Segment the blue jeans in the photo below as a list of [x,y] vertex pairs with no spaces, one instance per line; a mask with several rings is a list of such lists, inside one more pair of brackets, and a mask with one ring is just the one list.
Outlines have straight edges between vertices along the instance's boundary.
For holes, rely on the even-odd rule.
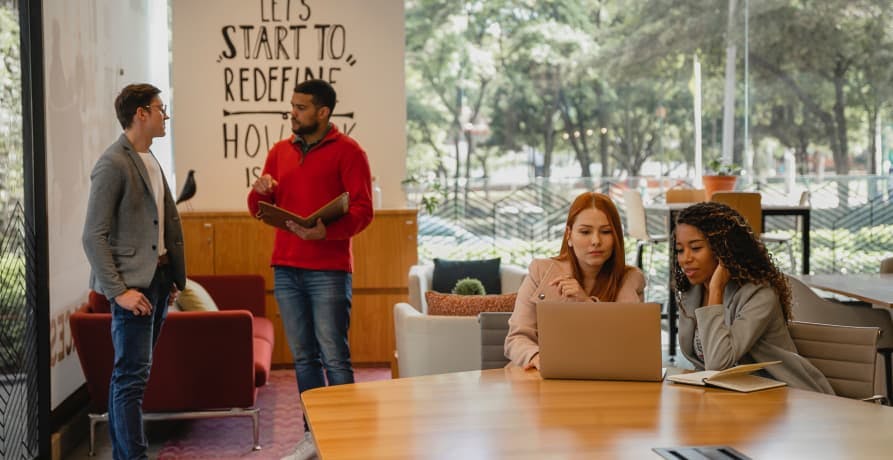
[[109,299],[112,307],[111,335],[114,348],[114,366],[110,383],[108,415],[111,440],[114,460],[135,459],[146,459],[147,444],[143,427],[142,402],[152,362],[152,353],[167,314],[167,305],[172,283],[169,276],[164,268],[158,267],[148,289],[139,289],[147,298],[154,309],[150,315],[138,316],[118,305],[113,298]]
[[322,271],[276,266],[274,290],[287,339],[293,356],[297,381],[300,392],[327,385],[323,375],[323,365],[329,385],[354,383],[348,340],[352,294],[352,277],[350,273],[339,271]]

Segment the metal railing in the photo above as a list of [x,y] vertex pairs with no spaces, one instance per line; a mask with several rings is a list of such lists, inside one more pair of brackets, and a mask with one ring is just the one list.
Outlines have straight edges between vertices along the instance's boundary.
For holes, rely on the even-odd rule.
[[0,458],[17,459],[35,458],[38,453],[38,345],[37,324],[33,298],[27,291],[27,266],[28,248],[24,213],[21,205],[17,203],[0,237]]
[[[465,259],[501,257],[503,262],[526,266],[534,257],[547,257],[557,254],[570,202],[582,191],[595,190],[611,195],[625,220],[622,192],[629,187],[639,189],[647,201],[662,202],[665,189],[676,186],[688,186],[682,179],[634,177],[625,179],[601,178],[559,181],[539,180],[516,185],[490,184],[485,181],[458,181],[442,185],[438,197],[440,203],[432,213],[421,211],[419,221],[419,258],[422,263],[434,258]],[[759,190],[767,203],[798,203],[802,191],[809,191],[811,198],[811,273],[871,273],[879,271],[880,259],[893,254],[893,179],[887,176],[830,176],[820,179],[805,175],[792,185],[774,178],[740,187],[746,190]],[[667,245],[659,245],[645,256],[649,286],[648,297],[657,300],[666,297]],[[765,231],[790,234],[794,254],[800,254],[799,222],[791,216],[767,216]],[[788,272],[799,272],[799,259],[792,267],[786,249],[769,247],[770,252],[782,251],[775,259],[780,268]],[[665,216],[648,214],[648,231],[657,234],[666,230]],[[626,238],[627,263],[633,263],[635,240]],[[423,188],[406,192],[417,196],[425,193]]]

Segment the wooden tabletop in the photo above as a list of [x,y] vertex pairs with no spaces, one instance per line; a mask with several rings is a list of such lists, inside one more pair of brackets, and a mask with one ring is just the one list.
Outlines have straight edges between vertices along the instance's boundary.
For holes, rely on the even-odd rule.
[[454,458],[471,459],[522,458],[658,458],[651,448],[693,445],[729,445],[752,458],[888,458],[893,447],[893,409],[864,402],[797,390],[785,387],[748,394],[671,383],[543,380],[537,372],[512,368],[456,373],[319,388],[302,393],[304,407],[321,456],[324,460],[385,458],[408,459]]
[[798,275],[797,278],[812,287],[832,292],[874,304],[893,308],[893,274],[834,274]]

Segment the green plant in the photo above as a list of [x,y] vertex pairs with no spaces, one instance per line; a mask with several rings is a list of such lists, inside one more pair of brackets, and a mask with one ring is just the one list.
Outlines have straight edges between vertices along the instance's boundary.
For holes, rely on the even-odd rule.
[[707,175],[730,176],[734,175],[736,176],[741,174],[743,169],[739,166],[731,163],[724,163],[721,158],[717,157],[710,160],[707,164],[707,168],[705,172]]
[[484,295],[486,294],[484,286],[480,280],[473,278],[463,278],[457,282],[452,291],[453,294],[466,295]]
[[[439,182],[426,182],[427,186],[424,186],[417,176],[413,175],[401,181],[401,184],[408,195],[411,194],[418,194],[418,203],[429,215],[433,214],[437,207],[442,201],[446,195],[446,188]],[[416,204],[414,199],[412,205]]]

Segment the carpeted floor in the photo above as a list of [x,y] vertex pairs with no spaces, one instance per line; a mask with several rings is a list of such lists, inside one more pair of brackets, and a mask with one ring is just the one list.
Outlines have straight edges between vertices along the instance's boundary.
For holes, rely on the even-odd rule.
[[[148,423],[146,427],[150,458],[170,459],[279,459],[293,452],[296,444],[303,436],[303,417],[293,370],[273,370],[269,383],[258,392],[257,405],[260,409],[260,451],[252,451],[252,424],[250,419],[245,417],[178,421],[161,421]],[[97,428],[96,457],[87,457],[87,440],[64,458],[77,460],[84,459],[102,460],[112,458],[107,425],[101,423]],[[355,368],[355,378],[357,382],[362,382],[391,379],[390,368]]]
[[[165,443],[158,456],[159,459],[199,459],[203,458],[226,459],[248,458],[257,459],[278,459],[293,452],[295,446],[299,440],[303,438],[303,424],[302,411],[296,386],[294,372],[290,370],[278,370],[272,372],[270,381],[258,394],[257,407],[261,408],[260,423],[260,443],[263,450],[255,452],[251,450],[252,442],[252,426],[249,418],[229,418],[196,420],[182,425],[183,429]],[[390,368],[357,368],[355,372],[355,380],[359,382],[390,379]]]

